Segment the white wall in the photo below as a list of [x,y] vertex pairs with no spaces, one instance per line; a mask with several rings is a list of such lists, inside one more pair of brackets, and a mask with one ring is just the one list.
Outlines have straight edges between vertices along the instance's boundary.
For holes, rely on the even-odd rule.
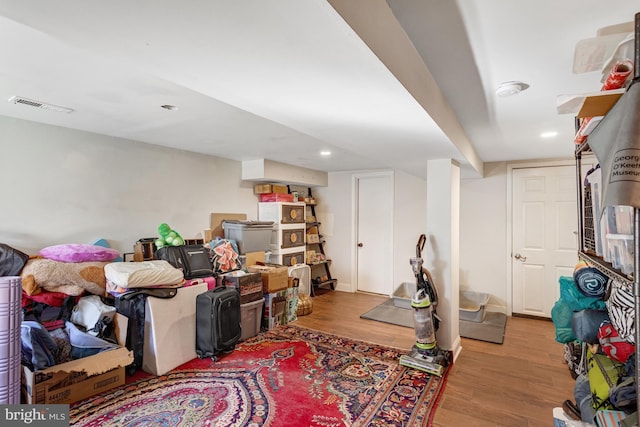
[[[331,271],[333,277],[338,279],[338,290],[355,291],[356,287],[351,268],[355,266],[354,253],[355,238],[354,221],[355,214],[354,210],[353,177],[357,172],[340,172],[338,173],[329,173],[329,183],[327,188],[322,187],[313,190],[319,204],[316,210],[317,215],[322,223],[322,232],[326,237],[325,251],[332,260]],[[393,268],[393,281],[390,285],[390,293],[404,281],[415,281],[409,262],[410,258],[415,255],[415,249],[420,233],[426,233],[426,181],[401,172],[394,172],[394,207],[394,222],[393,263],[389,265]],[[356,174],[363,174],[361,170]],[[328,229],[324,224],[329,224]]]
[[233,161],[89,133],[34,123],[0,116],[0,175],[2,201],[0,205],[0,241],[30,254],[50,245],[65,243],[91,243],[99,238],[106,238],[112,246],[122,252],[131,252],[134,243],[138,238],[157,236],[157,225],[164,221],[187,238],[202,237],[203,230],[209,227],[209,213],[214,212],[234,212],[247,213],[249,219],[257,219],[257,199],[253,192],[253,183],[241,181],[241,163]]
[[352,235],[353,231],[352,194],[351,173],[329,173],[327,187],[313,188],[313,194],[317,201],[316,213],[319,220],[322,224],[321,231],[326,238],[325,252],[332,261],[330,268],[332,277],[337,280],[337,290],[352,291],[351,286],[352,277],[351,273],[352,259]]
[[[157,225],[165,221],[187,238],[198,237],[209,224],[209,212],[245,212],[249,219],[257,219],[257,199],[253,192],[253,183],[241,180],[241,163],[229,160],[9,118],[0,117],[0,179],[2,183],[0,211],[0,241],[31,254],[48,245],[64,243],[89,243],[104,237],[118,250],[130,252],[136,239],[155,236]],[[485,164],[485,178],[461,180],[460,233],[460,288],[491,294],[490,306],[505,308],[507,295],[506,264],[506,201],[507,163],[501,162]],[[352,290],[353,238],[352,172],[330,173],[328,187],[313,188],[319,203],[317,211],[327,243],[326,252],[333,261],[331,269],[333,277],[338,279],[338,289]],[[414,253],[418,235],[426,232],[426,181],[396,171],[395,175],[394,230],[394,286],[413,279],[408,260]]]
[[460,223],[460,273],[459,277],[460,289],[487,293],[491,295],[487,310],[505,312],[507,304],[507,286],[511,286],[506,277],[507,267],[505,263],[507,234],[507,202],[506,198],[507,176],[507,165],[506,162],[486,163],[484,167],[485,178],[461,180]]
[[[428,234],[427,225],[427,203],[426,199],[427,191],[426,181],[402,172],[395,172],[394,189],[395,198],[394,205],[394,290],[403,282],[416,282],[409,260],[416,255],[416,247],[420,234]],[[427,248],[426,244],[422,255],[426,265]]]

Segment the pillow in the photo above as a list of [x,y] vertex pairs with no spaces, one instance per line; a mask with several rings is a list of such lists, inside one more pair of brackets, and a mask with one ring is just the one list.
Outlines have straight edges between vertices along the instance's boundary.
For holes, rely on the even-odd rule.
[[132,262],[114,262],[105,265],[104,270],[106,279],[116,286],[129,289],[138,288],[143,288],[160,285],[173,285],[177,287],[182,285],[184,281],[184,276],[182,270],[174,267],[168,262],[164,260],[150,260],[152,261]]
[[596,268],[590,267],[583,261],[581,261],[576,266],[573,274],[574,282],[578,290],[584,295],[588,297],[592,297],[603,298],[608,284],[609,279],[606,275]]
[[96,245],[86,244],[62,244],[47,247],[39,251],[39,255],[45,258],[62,262],[89,262],[93,261],[100,262],[105,262],[112,261],[120,256],[117,250]]

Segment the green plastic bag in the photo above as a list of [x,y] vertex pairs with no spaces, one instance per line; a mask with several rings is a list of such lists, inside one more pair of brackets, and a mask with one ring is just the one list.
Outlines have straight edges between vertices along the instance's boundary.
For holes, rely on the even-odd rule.
[[600,310],[606,310],[606,306],[604,301],[597,297],[587,297],[578,290],[572,277],[568,276],[562,276],[559,278],[560,292],[560,299],[554,305],[551,311],[551,317],[555,327],[556,333],[556,341],[563,344],[574,341],[577,339],[573,331],[571,320],[574,312],[587,309]]

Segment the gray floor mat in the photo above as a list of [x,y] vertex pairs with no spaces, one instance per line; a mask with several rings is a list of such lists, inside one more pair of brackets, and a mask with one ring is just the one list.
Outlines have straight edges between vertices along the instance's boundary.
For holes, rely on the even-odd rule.
[[362,318],[367,319],[413,328],[413,309],[408,309],[397,307],[393,304],[393,299],[390,299],[359,316]]
[[[487,312],[483,322],[475,322],[460,320],[459,325],[460,336],[462,337],[500,344],[503,344],[507,318],[505,314],[494,312]],[[413,328],[413,310],[397,307],[393,303],[393,299],[389,299],[383,303],[364,313],[359,317],[363,318],[406,327]]]
[[460,320],[460,324],[459,328],[461,337],[469,338],[484,341],[500,344],[503,343],[506,325],[507,317],[504,313],[491,312],[487,312],[483,322],[475,322]]

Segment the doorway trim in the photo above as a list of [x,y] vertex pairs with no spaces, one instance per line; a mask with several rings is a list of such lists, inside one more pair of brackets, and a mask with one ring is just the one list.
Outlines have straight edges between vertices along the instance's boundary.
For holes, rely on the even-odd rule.
[[560,166],[575,166],[575,160],[570,159],[564,160],[539,161],[507,163],[507,183],[506,206],[507,210],[506,217],[507,221],[506,244],[506,278],[507,288],[506,297],[507,295],[506,307],[507,315],[510,316],[513,314],[513,273],[512,264],[513,220],[512,216],[513,210],[513,199],[512,195],[513,187],[513,170],[518,169],[547,167]]
[[[358,225],[359,189],[358,183],[361,178],[374,177],[386,177],[390,179],[391,183],[391,192],[390,196],[392,213],[391,218],[390,229],[392,244],[394,237],[393,229],[395,218],[395,178],[394,171],[370,171],[372,172],[354,173],[352,176],[352,182],[351,215],[352,232],[351,239],[351,292],[358,292],[358,249],[357,251],[359,223]],[[390,298],[394,292],[392,288],[389,293]],[[391,250],[393,256],[393,244]]]

